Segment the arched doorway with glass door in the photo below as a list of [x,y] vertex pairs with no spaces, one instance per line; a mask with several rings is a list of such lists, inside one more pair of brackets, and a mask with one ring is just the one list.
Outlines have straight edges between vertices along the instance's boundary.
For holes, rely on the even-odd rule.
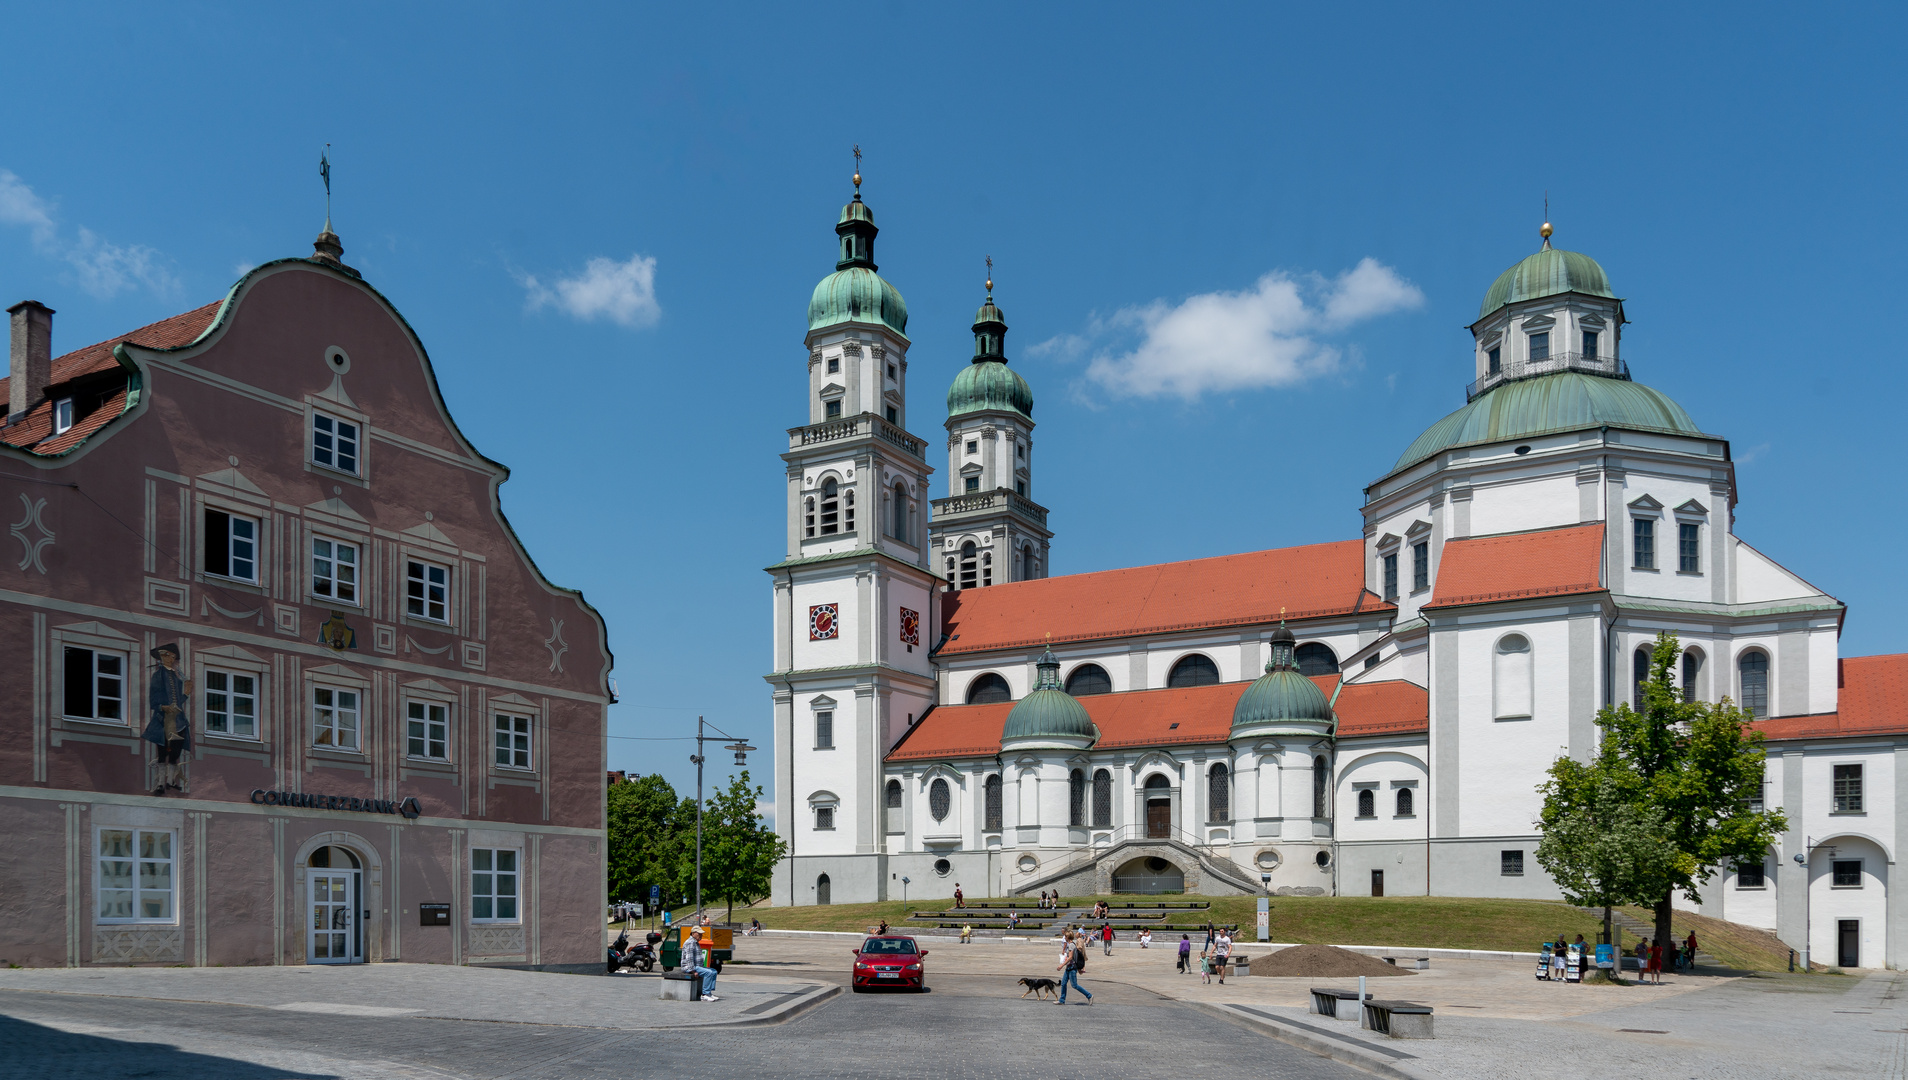
[[307,919],[307,962],[316,964],[362,963],[365,952],[363,940],[364,880],[362,860],[347,847],[328,845],[314,851],[307,860]]

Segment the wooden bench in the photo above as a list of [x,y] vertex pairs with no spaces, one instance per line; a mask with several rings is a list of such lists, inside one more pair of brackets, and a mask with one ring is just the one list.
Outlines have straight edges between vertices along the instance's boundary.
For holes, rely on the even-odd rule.
[[701,978],[682,971],[671,971],[664,974],[660,981],[659,1000],[699,1001],[701,997],[700,989]]
[[1404,966],[1417,970],[1429,970],[1429,957],[1400,957],[1386,956],[1382,958],[1385,962],[1394,966]]
[[1433,1007],[1404,1001],[1372,999],[1364,1002],[1362,1027],[1392,1038],[1407,1039],[1433,1039]]
[[[1357,989],[1348,989],[1311,987],[1311,1013],[1342,1020],[1350,1021],[1358,1018],[1354,1006],[1341,1009],[1346,1001],[1357,1002],[1359,995]],[[1367,993],[1365,998],[1369,999],[1371,995]]]

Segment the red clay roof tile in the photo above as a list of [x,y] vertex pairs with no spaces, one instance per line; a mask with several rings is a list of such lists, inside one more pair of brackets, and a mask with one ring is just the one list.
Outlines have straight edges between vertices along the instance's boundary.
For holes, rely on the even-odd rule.
[[942,627],[950,637],[940,656],[1038,644],[1050,633],[1054,642],[1080,641],[1179,630],[1273,622],[1284,612],[1289,620],[1396,609],[1364,588],[1362,541],[1352,540],[1019,582],[947,593]]
[[1594,523],[1523,533],[1451,540],[1445,544],[1437,573],[1436,590],[1426,610],[1536,596],[1592,593],[1606,590],[1601,581],[1602,523]]
[[[1244,681],[1189,688],[1169,688],[1078,697],[1101,733],[1096,749],[1223,743],[1229,737],[1234,706],[1251,682]],[[887,757],[893,761],[989,756],[1000,752],[1002,729],[1013,702],[978,705],[944,706],[932,710]],[[1423,688],[1400,680],[1347,686],[1336,704],[1341,738],[1422,731],[1428,728],[1428,695]],[[1313,677],[1328,697],[1334,692],[1339,675]]]
[[1754,724],[1769,740],[1896,734],[1908,734],[1908,653],[1841,659],[1838,712],[1770,718]]

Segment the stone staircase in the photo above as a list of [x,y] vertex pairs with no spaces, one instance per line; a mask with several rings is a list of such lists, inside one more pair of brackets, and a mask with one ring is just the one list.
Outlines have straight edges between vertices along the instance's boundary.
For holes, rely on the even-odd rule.
[[[1636,941],[1655,937],[1654,924],[1632,917],[1619,909],[1611,912],[1613,926],[1622,928],[1626,948],[1633,949]],[[1695,960],[1698,966],[1720,967],[1725,966],[1719,959],[1698,947]],[[1601,923],[1603,913],[1601,908],[1577,907],[1575,909],[1590,915]],[[1680,942],[1685,939],[1690,928],[1685,925],[1676,939]],[[1675,921],[1673,913],[1671,930],[1675,931]]]

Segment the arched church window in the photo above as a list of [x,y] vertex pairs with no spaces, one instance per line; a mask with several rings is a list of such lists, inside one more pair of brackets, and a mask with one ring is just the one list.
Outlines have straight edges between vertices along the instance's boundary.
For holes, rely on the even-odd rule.
[[1367,788],[1357,791],[1357,816],[1361,818],[1370,818],[1375,817],[1375,794],[1373,790]]
[[831,881],[828,874],[820,874],[816,882],[816,904],[821,905],[829,905],[831,901]]
[[981,562],[981,586],[988,586],[992,584],[992,577],[993,569],[991,552],[982,553]]
[[962,589],[975,587],[979,584],[978,549],[974,542],[968,541],[963,544],[960,550],[959,572],[956,587]]
[[1529,639],[1519,634],[1508,634],[1499,639],[1493,651],[1493,716],[1498,719],[1522,719],[1532,716],[1532,659]]
[[1002,829],[1002,780],[999,774],[992,774],[987,777],[984,783],[984,830],[997,832]]
[[1110,693],[1112,689],[1109,676],[1105,669],[1096,664],[1084,664],[1074,669],[1069,675],[1065,687],[1066,693],[1075,697]]
[[1318,818],[1327,817],[1329,768],[1326,759],[1322,756],[1317,756],[1313,763],[1313,788],[1314,801],[1313,817]]
[[1413,789],[1405,787],[1396,789],[1395,799],[1396,815],[1402,817],[1414,816],[1414,798]]
[[1633,655],[1633,679],[1634,687],[1633,708],[1639,712],[1643,711],[1645,704],[1645,688],[1650,678],[1653,648],[1647,644],[1636,649]]
[[1697,696],[1697,681],[1702,665],[1703,655],[1699,649],[1691,648],[1684,652],[1681,662],[1681,688],[1684,702],[1694,702]]
[[1021,563],[1019,574],[1020,580],[1031,580],[1035,577],[1033,549],[1031,545],[1026,545],[1021,548]]
[[843,533],[851,533],[855,531],[855,492],[851,489],[844,493],[843,528]]
[[909,540],[907,491],[903,485],[897,483],[893,489],[892,522],[892,537],[905,543]]
[[936,822],[944,821],[951,809],[951,789],[945,778],[936,778],[929,786],[929,804],[930,814]]
[[1175,663],[1169,673],[1167,683],[1170,688],[1185,688],[1217,684],[1220,680],[1216,664],[1206,656],[1199,654],[1189,654]]
[[966,700],[968,704],[980,704],[1004,702],[1012,700],[1011,689],[1006,680],[998,674],[990,672],[978,676],[969,687]]
[[840,499],[839,486],[835,478],[831,477],[824,480],[821,491],[820,512],[820,534],[825,535],[833,535],[840,532]]
[[903,790],[900,780],[890,779],[885,786],[884,796],[886,816],[886,831],[891,833],[903,831],[901,810],[903,805]]
[[805,500],[805,537],[810,538],[816,537],[816,500],[811,496]]
[[1739,658],[1739,670],[1741,686],[1741,708],[1759,718],[1769,715],[1768,689],[1769,658],[1762,650],[1748,650]]
[[1094,828],[1107,828],[1111,826],[1112,780],[1110,772],[1105,769],[1099,769],[1094,773],[1092,803],[1092,823]]
[[1209,823],[1227,823],[1230,819],[1230,775],[1227,766],[1221,762],[1213,766],[1208,775],[1208,783]]
[[1084,827],[1086,823],[1086,778],[1082,770],[1074,769],[1069,773],[1069,801],[1070,807],[1069,822],[1071,827]]
[[1308,676],[1320,676],[1338,673],[1340,669],[1335,653],[1327,645],[1317,642],[1307,642],[1295,648],[1294,655],[1301,673]]

